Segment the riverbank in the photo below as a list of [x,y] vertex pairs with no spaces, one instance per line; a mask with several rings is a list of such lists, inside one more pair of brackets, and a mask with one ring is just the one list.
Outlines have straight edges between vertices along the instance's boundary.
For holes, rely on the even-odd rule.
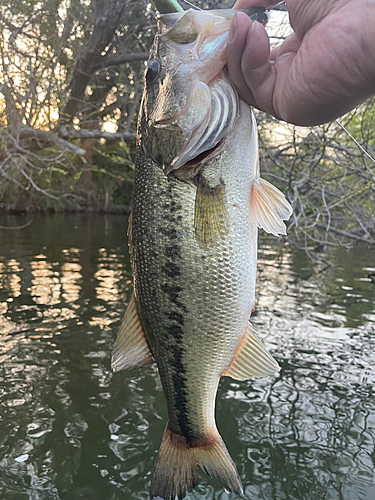
[[21,216],[27,214],[51,214],[55,213],[62,214],[98,214],[121,215],[128,215],[131,210],[131,204],[125,205],[112,206],[107,208],[100,207],[86,206],[70,208],[66,207],[60,209],[50,208],[45,208],[37,206],[20,207],[8,206],[4,204],[0,204],[0,215],[10,215]]

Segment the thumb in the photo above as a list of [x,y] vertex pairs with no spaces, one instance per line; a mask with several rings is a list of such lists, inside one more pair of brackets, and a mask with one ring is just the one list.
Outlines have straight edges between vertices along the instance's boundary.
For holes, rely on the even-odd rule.
[[[266,31],[260,23],[256,22],[252,23],[250,19],[243,13],[237,13],[234,17],[231,27],[228,48],[228,68],[230,76],[238,91],[241,97],[250,104],[259,108],[269,113],[274,114],[272,103],[272,95],[276,77],[273,66],[269,59],[270,53],[270,48],[269,39]],[[257,101],[260,94],[262,103]]]

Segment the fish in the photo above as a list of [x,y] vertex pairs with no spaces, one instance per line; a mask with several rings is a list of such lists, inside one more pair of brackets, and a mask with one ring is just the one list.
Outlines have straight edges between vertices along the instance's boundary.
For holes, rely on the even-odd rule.
[[145,84],[138,122],[137,147],[132,210],[128,229],[134,290],[116,339],[112,359],[113,371],[134,369],[156,362],[167,404],[168,420],[152,475],[150,491],[150,499],[181,500],[198,485],[198,467],[222,484],[226,491],[241,494],[243,489],[239,474],[215,424],[215,400],[220,378],[226,376],[238,380],[267,376],[280,368],[262,344],[249,320],[254,309],[257,259],[257,235],[259,227],[275,235],[286,234],[285,221],[291,216],[292,209],[285,197],[275,186],[260,177],[256,121],[248,104],[241,100],[226,71],[228,32],[233,11],[187,11],[161,15],[145,75]]

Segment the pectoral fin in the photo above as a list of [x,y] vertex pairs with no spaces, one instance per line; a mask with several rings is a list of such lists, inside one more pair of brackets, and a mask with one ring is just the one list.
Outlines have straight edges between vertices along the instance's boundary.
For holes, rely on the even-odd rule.
[[111,365],[114,372],[126,369],[127,370],[151,364],[153,361],[152,355],[146,341],[136,304],[134,295],[133,293],[118,333],[113,352]]
[[250,322],[231,363],[225,373],[222,374],[225,376],[229,376],[237,380],[246,380],[250,378],[254,378],[266,376],[279,370],[279,366],[275,359],[271,356],[254,334],[255,330]]
[[254,217],[258,227],[262,228],[267,232],[277,236],[286,234],[286,227],[283,221],[289,219],[293,210],[283,193],[270,183],[260,178],[259,181],[255,180],[253,182],[250,195],[250,204],[252,216]]
[[196,237],[199,244],[206,246],[212,246],[227,233],[227,214],[225,194],[225,187],[222,183],[212,188],[203,182],[198,182],[195,205],[195,216],[194,221]]

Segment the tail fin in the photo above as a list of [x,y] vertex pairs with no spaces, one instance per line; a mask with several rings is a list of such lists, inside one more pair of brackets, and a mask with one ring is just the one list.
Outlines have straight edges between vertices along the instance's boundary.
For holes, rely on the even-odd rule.
[[218,433],[214,437],[199,439],[192,445],[188,445],[184,438],[171,431],[167,425],[151,479],[150,498],[154,500],[175,500],[176,496],[180,500],[184,498],[187,492],[191,492],[198,483],[198,465],[209,475],[221,482],[226,490],[238,494],[242,494],[242,484],[235,466],[222,439]]
[[216,436],[208,445],[195,448],[195,456],[198,463],[204,472],[221,483],[228,492],[233,492],[240,496],[243,492],[243,490],[240,478],[235,465],[231,457],[230,456],[225,444],[218,432]]

